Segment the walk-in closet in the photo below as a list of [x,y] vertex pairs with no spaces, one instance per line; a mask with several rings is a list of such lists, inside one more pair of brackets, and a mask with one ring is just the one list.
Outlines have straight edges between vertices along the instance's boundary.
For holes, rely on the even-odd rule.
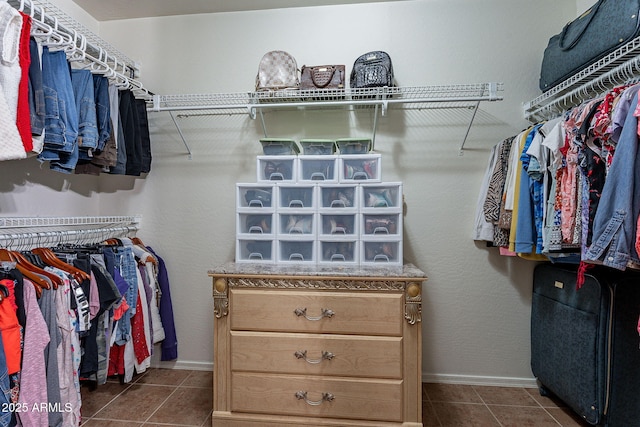
[[[590,416],[577,415],[563,400],[540,393],[532,329],[540,294],[532,288],[537,265],[550,259],[542,250],[528,256],[495,234],[503,192],[493,190],[505,140],[525,139],[523,132],[561,118],[582,102],[638,82],[638,41],[547,91],[540,88],[541,67],[549,39],[593,5],[594,1],[350,0],[200,2],[67,0],[0,0],[0,317],[7,369],[0,426],[158,425],[221,426],[304,425],[351,426],[543,425],[586,426]],[[261,68],[264,58],[286,57],[300,81],[267,90]],[[359,88],[363,74],[374,80],[392,69],[392,83]],[[386,68],[355,76],[356,62],[383,61]],[[582,252],[579,244],[551,250],[565,260]]]

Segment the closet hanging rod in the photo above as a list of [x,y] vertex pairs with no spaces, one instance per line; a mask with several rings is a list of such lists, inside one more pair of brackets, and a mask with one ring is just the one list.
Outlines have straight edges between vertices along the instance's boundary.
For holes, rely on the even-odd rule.
[[51,49],[64,50],[70,62],[82,62],[88,66],[92,72],[102,74],[109,79],[119,88],[132,90],[137,97],[149,99],[152,95],[137,79],[140,66],[67,15],[47,0],[8,0],[9,4],[18,10],[30,16],[32,21],[32,36],[41,41],[44,45],[48,45]]
[[67,244],[79,244],[83,245],[96,244],[114,238],[129,237],[133,237],[139,228],[137,226],[131,225],[132,226],[110,227],[92,229],[70,230],[60,230],[41,232],[27,232],[11,234],[0,234],[0,247],[12,250],[28,250],[37,247],[46,247],[57,246]]
[[0,247],[11,249],[25,250],[31,248],[41,246],[53,246],[66,243],[85,244],[95,244],[109,239],[134,235],[140,228],[141,216],[87,216],[81,217],[77,216],[71,217],[0,217]]
[[141,216],[138,215],[134,216],[83,216],[61,217],[0,217],[0,229],[13,228],[22,228],[74,226],[99,225],[120,224],[135,225],[139,225],[141,221]]
[[538,107],[525,112],[525,118],[530,121],[537,121],[543,119],[548,119],[557,116],[569,108],[576,106],[589,99],[593,99],[603,95],[614,87],[625,84],[635,82],[640,78],[640,56],[636,56],[600,75],[594,79],[558,97],[544,105]]

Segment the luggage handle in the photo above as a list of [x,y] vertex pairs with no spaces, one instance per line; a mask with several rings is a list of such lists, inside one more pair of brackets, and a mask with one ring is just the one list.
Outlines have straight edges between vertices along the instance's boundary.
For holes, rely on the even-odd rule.
[[590,15],[588,20],[574,40],[567,46],[564,45],[565,38],[569,27],[572,22],[567,23],[564,27],[561,34],[559,45],[560,49],[564,51],[572,49],[578,42],[584,34],[589,25],[598,11],[601,5],[605,0],[598,0],[598,2],[591,8],[587,11],[583,13],[579,19],[587,14]]

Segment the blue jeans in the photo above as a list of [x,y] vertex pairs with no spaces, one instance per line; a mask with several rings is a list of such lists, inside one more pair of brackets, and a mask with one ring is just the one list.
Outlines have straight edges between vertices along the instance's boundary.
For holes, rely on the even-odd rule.
[[97,150],[102,151],[111,134],[112,129],[108,88],[109,83],[106,77],[99,75],[93,75],[94,91],[98,137]]
[[44,45],[42,56],[43,86],[45,101],[45,126],[44,149],[38,156],[39,161],[50,161],[50,168],[62,172],[71,173],[77,163],[78,155],[77,137],[78,133],[78,117],[71,80],[70,68],[63,51],[50,52]]
[[94,91],[93,76],[89,70],[74,70],[71,71],[71,79],[78,116],[78,140],[79,158],[85,160],[89,160],[92,156],[91,152],[97,147],[98,139],[95,99]]
[[137,264],[134,257],[133,252],[131,247],[121,247],[115,253],[116,263],[116,267],[129,286],[125,296],[129,308],[118,321],[118,330],[114,333],[116,334],[115,343],[119,345],[124,345],[131,337],[130,331],[131,327],[130,320],[135,313],[137,300],[138,290],[137,273],[136,275]]

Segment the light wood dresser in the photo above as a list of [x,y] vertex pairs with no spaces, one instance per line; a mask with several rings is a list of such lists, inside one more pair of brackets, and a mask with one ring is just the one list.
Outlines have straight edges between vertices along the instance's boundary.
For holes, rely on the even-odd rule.
[[214,427],[231,426],[261,427],[266,426],[422,426],[421,377],[421,317],[422,285],[427,276],[412,264],[394,268],[352,268],[314,269],[229,263],[209,271],[213,281],[214,314],[214,364],[213,423]]

